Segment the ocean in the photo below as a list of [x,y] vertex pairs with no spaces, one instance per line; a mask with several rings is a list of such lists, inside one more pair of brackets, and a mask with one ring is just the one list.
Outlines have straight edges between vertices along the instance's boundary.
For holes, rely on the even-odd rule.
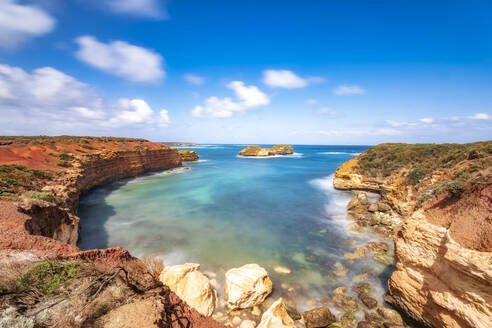
[[[263,158],[244,158],[236,154],[247,145],[198,145],[178,148],[196,150],[201,159],[197,162],[185,162],[183,168],[149,174],[136,178],[123,180],[91,190],[80,202],[81,232],[79,247],[87,249],[123,246],[136,256],[154,255],[162,257],[166,265],[194,262],[201,264],[201,270],[216,272],[219,283],[223,286],[224,274],[228,269],[250,263],[258,263],[268,271],[274,285],[274,294],[292,299],[300,311],[312,308],[315,303],[321,305],[335,287],[343,286],[352,287],[357,281],[358,274],[369,273],[374,298],[382,301],[392,267],[385,267],[368,257],[351,263],[344,258],[344,253],[353,252],[353,248],[379,239],[370,232],[362,234],[344,230],[352,221],[347,220],[345,208],[353,193],[335,190],[332,184],[334,171],[341,164],[369,148],[369,146],[330,146],[296,145],[293,155]],[[329,276],[337,261],[349,269],[345,276]],[[290,268],[291,274],[276,273],[275,266]]]

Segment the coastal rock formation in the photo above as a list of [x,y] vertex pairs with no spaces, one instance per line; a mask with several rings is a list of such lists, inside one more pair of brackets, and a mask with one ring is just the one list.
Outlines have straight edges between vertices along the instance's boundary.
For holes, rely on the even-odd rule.
[[[386,300],[410,318],[427,327],[477,327],[481,328],[490,327],[492,315],[492,208],[492,142],[458,145],[416,145],[386,144],[375,147],[342,165],[335,174],[334,184],[337,189],[370,191],[380,193],[382,201],[390,207],[392,212],[403,217],[403,224],[394,233],[396,268],[388,283],[389,291]],[[381,248],[374,244],[371,250]]]
[[265,269],[256,264],[247,264],[239,268],[233,268],[226,272],[225,277],[225,283],[224,287],[227,304],[231,309],[242,309],[249,308],[262,303],[272,290],[272,283]]
[[209,280],[204,274],[199,271],[201,265],[194,263],[185,263],[187,264],[170,266],[165,267],[159,277],[162,283],[166,285],[190,306],[194,308],[200,313],[206,316],[212,315],[218,301],[217,294],[211,285]]
[[197,161],[199,160],[199,156],[198,156],[196,151],[184,150],[179,150],[179,154],[181,158],[182,161]]
[[293,319],[289,315],[286,308],[282,298],[280,298],[272,304],[268,309],[268,310],[263,313],[260,323],[258,324],[257,328],[294,328],[295,326]]
[[245,156],[258,156],[262,157],[264,156],[283,155],[294,154],[294,148],[290,145],[278,144],[270,148],[266,148],[258,146],[248,146],[240,151],[238,155]]
[[121,248],[81,251],[75,246],[78,238],[79,220],[77,216],[78,202],[80,194],[99,184],[123,178],[136,176],[147,171],[160,170],[181,166],[181,159],[177,150],[141,139],[77,137],[66,136],[65,137],[0,137],[0,268],[2,272],[0,279],[0,316],[5,326],[51,326],[55,324],[60,327],[181,327],[190,325],[196,328],[220,328],[224,326],[192,309],[166,286],[159,281],[154,265],[150,265],[130,255],[128,251]]
[[336,322],[336,318],[331,312],[328,306],[324,306],[319,308],[318,308],[304,312],[302,315],[305,324],[307,328],[320,328],[327,327],[332,323]]

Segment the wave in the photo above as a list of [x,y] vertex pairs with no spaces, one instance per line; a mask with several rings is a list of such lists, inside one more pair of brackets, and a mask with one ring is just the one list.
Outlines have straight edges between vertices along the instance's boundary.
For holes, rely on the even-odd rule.
[[356,156],[362,154],[359,152],[319,152],[318,154],[336,155],[342,154],[347,155],[352,155]]
[[334,175],[333,173],[327,177],[315,179],[310,181],[309,182],[316,187],[321,190],[327,195],[328,199],[327,203],[325,204],[325,208],[327,215],[332,217],[337,216],[346,216],[346,207],[348,203],[352,197],[352,193],[344,191],[336,190],[333,185]]
[[295,153],[291,154],[285,155],[280,155],[262,156],[246,156],[238,155],[235,157],[242,158],[261,159],[276,158],[300,158],[304,157],[304,154],[302,153]]

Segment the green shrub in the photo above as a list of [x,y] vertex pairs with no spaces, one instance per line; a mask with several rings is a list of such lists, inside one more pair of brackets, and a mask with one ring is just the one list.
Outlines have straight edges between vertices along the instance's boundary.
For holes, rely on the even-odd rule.
[[70,292],[69,288],[71,279],[77,276],[80,272],[80,264],[75,261],[46,261],[36,265],[25,274],[21,278],[19,283],[21,287],[28,289],[33,289],[39,291],[44,297],[49,298],[56,295],[67,294]]
[[44,192],[34,191],[30,190],[32,191],[27,191],[22,195],[24,196],[31,199],[36,199],[51,202],[55,200],[55,198],[53,194],[48,192]]

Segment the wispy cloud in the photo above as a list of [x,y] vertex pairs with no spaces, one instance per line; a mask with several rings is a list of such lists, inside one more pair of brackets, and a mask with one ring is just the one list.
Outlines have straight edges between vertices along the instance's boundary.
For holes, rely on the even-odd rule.
[[210,97],[205,100],[205,106],[197,105],[192,111],[192,115],[195,117],[201,117],[224,118],[232,117],[234,113],[244,111],[253,108],[266,105],[271,101],[268,96],[255,86],[246,86],[242,81],[233,81],[226,86],[235,92],[237,100],[232,100],[231,98],[227,97],[221,99],[217,97]]
[[191,84],[197,85],[201,85],[205,82],[205,78],[194,74],[187,74],[183,75],[183,77],[184,80]]
[[20,4],[15,0],[0,0],[0,47],[7,48],[14,48],[32,37],[40,36],[50,32],[55,28],[55,19],[48,13],[37,6]]
[[118,13],[122,13],[131,15],[148,17],[156,19],[166,19],[170,17],[165,7],[165,1],[159,0],[109,0],[107,3],[108,7],[114,12]]
[[139,47],[123,41],[113,41],[109,43],[103,43],[91,36],[82,36],[75,39],[80,48],[76,53],[76,57],[87,64],[112,75],[118,76],[134,82],[156,83],[165,77],[165,72],[163,68],[163,60],[162,56],[150,49]]
[[319,102],[315,99],[310,99],[306,100],[306,103],[309,105],[317,105],[318,103]]
[[21,133],[26,131],[50,133],[75,133],[74,127],[80,128],[79,132],[99,130],[104,131],[111,131],[115,128],[124,126],[129,127],[139,127],[166,126],[170,121],[166,110],[162,109],[159,113],[155,113],[144,99],[122,99],[116,102],[109,102],[102,98],[93,88],[62,72],[51,67],[44,67],[36,69],[29,73],[20,68],[7,65],[0,65],[0,106],[4,114],[0,118],[0,124],[17,130]]
[[361,95],[366,93],[366,90],[357,85],[340,85],[333,90],[333,93],[338,96],[347,95]]
[[326,116],[333,119],[341,117],[340,116],[340,114],[335,110],[327,107],[323,107],[318,110],[318,113]]
[[281,88],[290,89],[303,88],[310,84],[315,83],[321,83],[326,80],[322,77],[309,77],[303,78],[299,76],[293,72],[289,70],[265,70],[263,73],[263,77],[262,82],[266,85],[273,88]]
[[469,117],[469,118],[477,120],[487,120],[491,118],[491,116],[489,114],[485,113],[477,113],[473,115]]

